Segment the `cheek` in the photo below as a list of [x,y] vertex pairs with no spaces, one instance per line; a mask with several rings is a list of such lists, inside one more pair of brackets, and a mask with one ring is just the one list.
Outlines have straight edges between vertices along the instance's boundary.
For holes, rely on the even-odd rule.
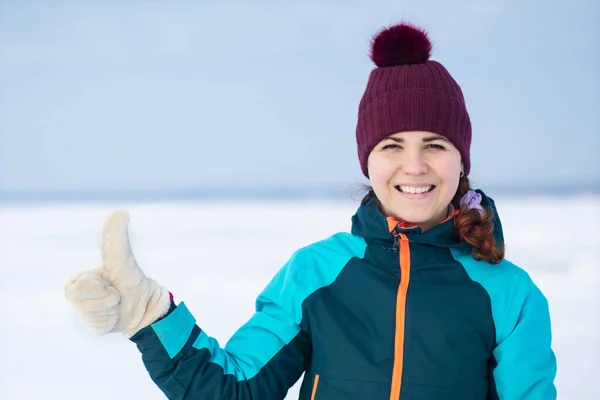
[[460,178],[460,174],[462,169],[461,164],[461,160],[460,155],[443,160],[436,165],[436,172],[439,179],[448,184],[457,186]]
[[384,185],[390,181],[394,176],[396,172],[396,169],[393,164],[389,162],[385,162],[385,160],[380,157],[373,157],[369,159],[368,166],[369,178],[373,186],[380,186]]
[[388,186],[390,182],[394,176],[394,170],[387,168],[389,169],[376,169],[373,173],[369,175],[371,183],[374,187],[382,188]]

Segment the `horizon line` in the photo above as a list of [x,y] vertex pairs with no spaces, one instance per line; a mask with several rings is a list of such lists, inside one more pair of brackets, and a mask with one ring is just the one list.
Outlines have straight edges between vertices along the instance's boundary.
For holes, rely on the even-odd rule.
[[[202,186],[183,188],[126,188],[50,189],[0,189],[0,204],[15,203],[55,203],[59,202],[72,203],[88,203],[122,201],[148,202],[157,201],[169,201],[184,202],[214,200],[298,200],[302,199],[345,200],[358,201],[365,193],[365,184],[356,183],[347,185],[333,186],[306,186],[292,187],[279,185],[246,187],[240,186]],[[549,196],[558,197],[584,195],[600,195],[600,183],[595,184],[574,184],[567,186],[563,184],[550,184],[533,186],[529,184],[499,185],[488,185],[481,187],[487,194],[517,197],[530,196]],[[480,188],[475,184],[473,188]]]

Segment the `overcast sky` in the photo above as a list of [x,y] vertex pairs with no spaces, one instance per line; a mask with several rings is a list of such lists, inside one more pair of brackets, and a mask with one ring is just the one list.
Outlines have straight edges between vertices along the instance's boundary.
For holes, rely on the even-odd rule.
[[372,64],[368,57],[369,37],[384,26],[405,19],[427,28],[434,43],[433,58],[443,63],[462,86],[473,123],[472,176],[478,185],[547,185],[600,183],[600,23],[600,2],[596,0],[533,1],[501,0],[437,1],[364,0],[360,1],[156,1],[0,1],[0,189],[60,189],[187,188],[202,186],[261,186],[336,185],[363,181],[356,154],[355,131],[357,108]]

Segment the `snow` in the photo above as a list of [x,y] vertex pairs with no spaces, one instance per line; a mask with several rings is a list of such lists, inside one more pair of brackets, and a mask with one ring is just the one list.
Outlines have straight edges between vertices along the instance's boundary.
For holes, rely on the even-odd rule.
[[[136,347],[119,334],[94,337],[75,315],[63,295],[64,282],[80,270],[99,266],[100,231],[104,219],[116,206],[111,204],[5,204],[0,207],[0,398],[5,400],[49,398],[98,400],[103,399],[164,399],[163,395],[148,377]],[[132,245],[138,261],[148,274],[174,293],[177,301],[184,300],[203,328],[223,345],[235,330],[252,315],[255,297],[295,249],[348,228],[357,203],[346,201],[225,202],[215,201],[202,203],[134,203],[117,206],[131,212]],[[600,399],[600,389],[596,381],[600,376],[600,215],[600,196],[575,197],[512,197],[496,198],[505,231],[508,258],[528,271],[549,300],[553,324],[554,347],[559,363],[557,382],[560,399]],[[288,398],[297,398],[297,385],[289,391]]]

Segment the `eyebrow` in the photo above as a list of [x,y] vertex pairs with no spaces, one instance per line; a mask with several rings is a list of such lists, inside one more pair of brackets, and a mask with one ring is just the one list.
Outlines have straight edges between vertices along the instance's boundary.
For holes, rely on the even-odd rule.
[[[448,142],[449,141],[446,137],[439,135],[437,136],[430,136],[422,138],[422,141],[428,143],[436,140],[440,140]],[[403,143],[404,142],[404,138],[399,138],[391,136],[386,139],[392,140],[399,143]]]
[[448,142],[450,141],[445,137],[440,135],[436,135],[438,136],[433,136],[425,137],[421,140],[424,142],[429,142],[437,140],[440,140]]

